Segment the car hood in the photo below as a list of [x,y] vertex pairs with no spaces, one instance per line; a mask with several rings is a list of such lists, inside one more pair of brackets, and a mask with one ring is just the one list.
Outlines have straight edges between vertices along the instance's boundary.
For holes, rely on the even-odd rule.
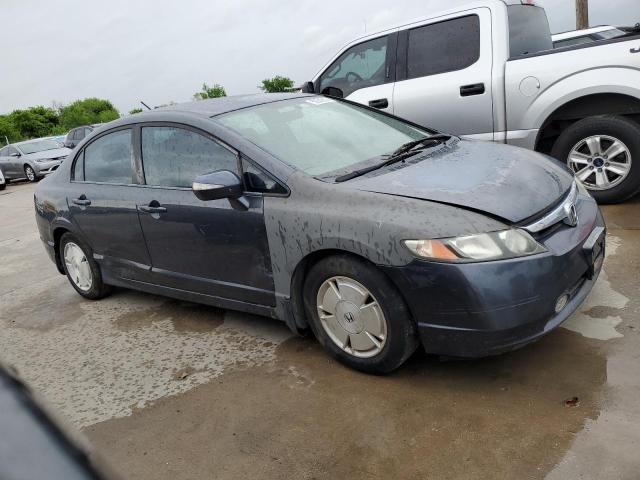
[[65,147],[56,149],[41,151],[43,152],[37,152],[25,155],[26,158],[31,160],[44,159],[56,159],[62,157],[66,157],[71,151],[71,149]]
[[539,153],[515,147],[485,142],[453,139],[446,144],[410,158],[404,164],[399,163],[348,182],[352,188],[372,192],[434,201],[475,210],[515,223],[522,221],[541,212],[560,200],[569,191],[574,177],[559,162]]

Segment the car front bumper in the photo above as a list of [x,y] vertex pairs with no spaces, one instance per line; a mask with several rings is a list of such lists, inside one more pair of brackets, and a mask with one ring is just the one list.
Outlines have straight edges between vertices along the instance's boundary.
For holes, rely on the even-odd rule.
[[[580,222],[576,227],[559,225],[538,240],[549,250],[543,254],[507,260],[461,264],[439,263],[416,260],[404,267],[382,267],[402,293],[417,323],[420,336],[427,353],[460,357],[481,357],[508,351],[532,342],[560,325],[581,305],[593,287],[602,267],[604,256],[605,225],[597,206],[591,198],[583,197],[577,206]],[[564,295],[567,304],[556,312],[557,301]],[[596,239],[602,242],[596,246]]]

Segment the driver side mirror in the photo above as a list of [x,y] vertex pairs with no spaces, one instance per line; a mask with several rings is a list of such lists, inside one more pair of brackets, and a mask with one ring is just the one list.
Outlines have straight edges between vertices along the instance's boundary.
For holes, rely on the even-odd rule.
[[207,201],[227,198],[231,200],[242,197],[244,187],[241,179],[233,172],[225,170],[218,171],[198,176],[192,184],[192,189],[196,197],[201,200]]
[[13,152],[8,156],[13,157],[19,157],[22,155],[18,152]]
[[316,93],[314,92],[315,88],[313,82],[309,81],[308,81],[303,84],[301,89],[302,93]]

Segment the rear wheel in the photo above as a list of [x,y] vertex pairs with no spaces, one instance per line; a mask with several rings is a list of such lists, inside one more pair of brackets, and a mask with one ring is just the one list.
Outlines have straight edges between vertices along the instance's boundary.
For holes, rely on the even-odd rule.
[[640,125],[633,121],[623,117],[613,116],[597,116],[581,120],[572,125],[561,134],[553,148],[552,155],[560,160],[564,161],[599,203],[617,203],[628,199],[640,190]]
[[36,174],[33,168],[29,165],[25,165],[24,168],[25,175],[28,181],[30,182],[34,182],[38,179],[37,178]]
[[415,350],[418,344],[416,328],[404,301],[395,287],[378,269],[362,260],[346,255],[337,255],[323,259],[311,268],[306,278],[303,292],[306,313],[316,337],[330,355],[349,367],[369,373],[387,373],[399,367]]
[[94,300],[102,298],[110,292],[110,287],[102,282],[102,276],[98,265],[93,258],[90,248],[71,233],[66,233],[61,237],[60,244],[60,256],[64,266],[64,270],[71,284],[78,293],[86,298]]

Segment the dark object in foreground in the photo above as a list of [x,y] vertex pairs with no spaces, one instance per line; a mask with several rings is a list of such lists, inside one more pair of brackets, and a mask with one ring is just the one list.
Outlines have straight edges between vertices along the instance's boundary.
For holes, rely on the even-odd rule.
[[78,442],[73,440],[41,406],[29,389],[17,378],[0,365],[0,479],[6,480],[31,479],[64,480],[98,480],[112,478],[97,468],[87,448],[80,446]]

